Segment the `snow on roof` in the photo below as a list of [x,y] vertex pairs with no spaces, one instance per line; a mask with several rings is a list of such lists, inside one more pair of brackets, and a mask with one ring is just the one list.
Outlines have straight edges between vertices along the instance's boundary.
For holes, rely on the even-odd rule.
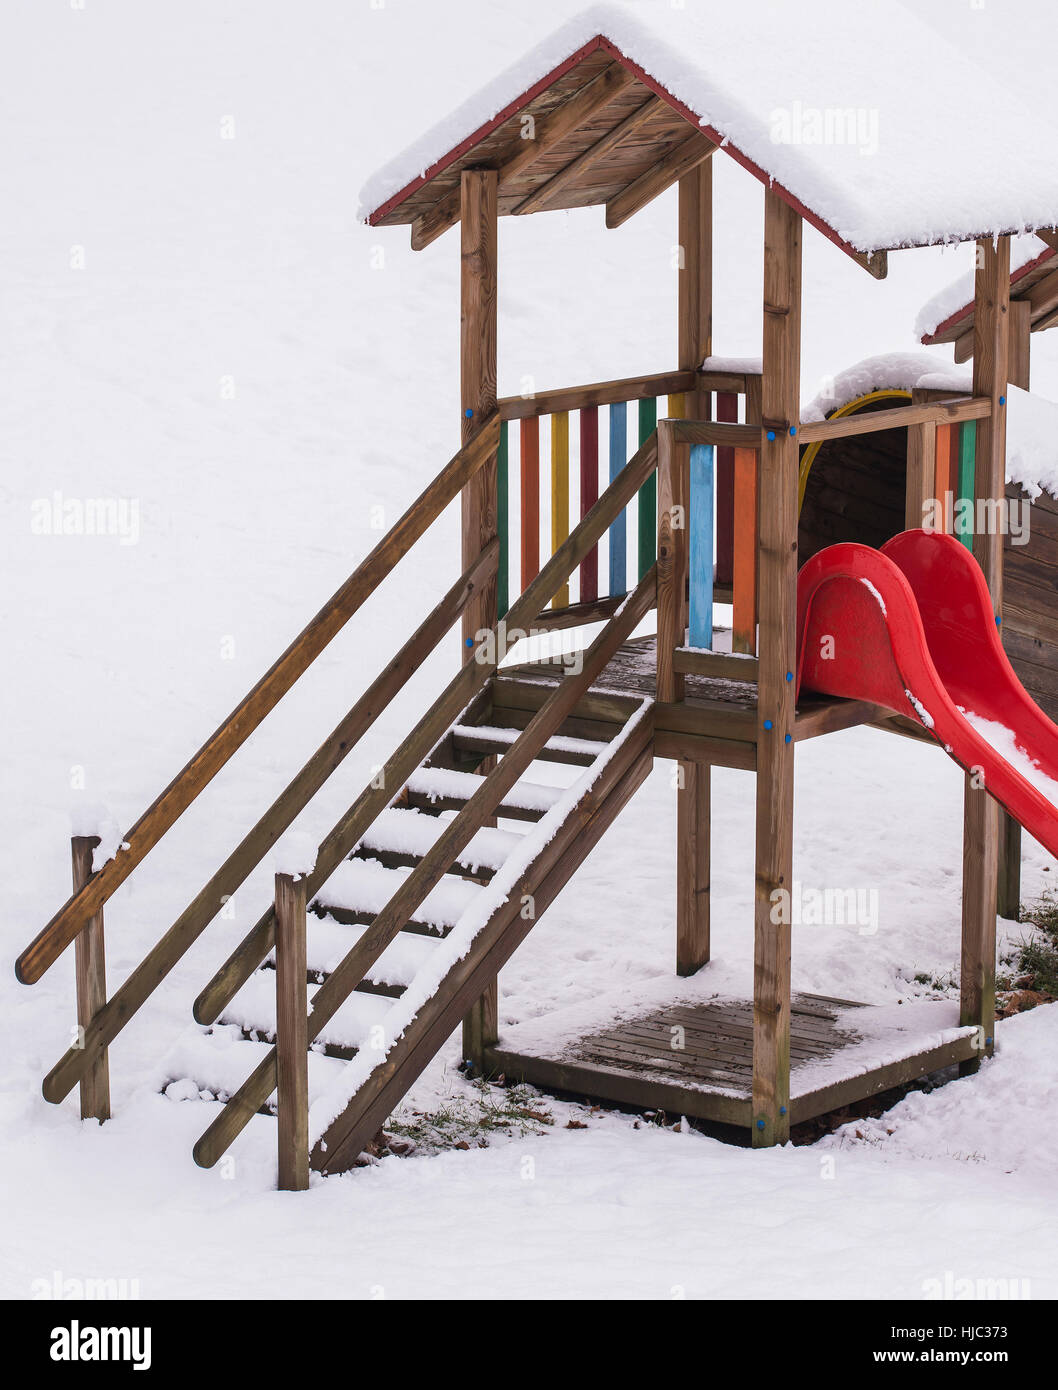
[[777,181],[802,207],[848,244],[863,252],[1058,225],[1058,169],[1054,126],[908,10],[890,0],[745,0],[737,5],[691,0],[681,9],[654,1],[649,4],[600,4],[585,10],[518,60],[367,181],[361,193],[361,215],[365,220],[447,165],[458,146],[472,145],[480,131],[572,55],[601,37],[636,74],[674,101],[759,177]]
[[[867,358],[823,383],[820,392],[800,409],[802,423],[820,421],[834,411],[871,392],[885,389],[912,390],[916,388],[945,390],[954,393],[969,393],[973,384],[971,368],[947,367],[930,353],[892,353]],[[1058,403],[1009,385],[1007,407],[1007,454],[1006,481],[1021,485],[1033,500],[1045,491],[1058,499]]]
[[[924,304],[915,319],[914,335],[921,340],[933,335],[940,327],[973,311],[975,292],[975,274],[972,268],[952,281]],[[1011,274],[1013,283],[1019,271],[1023,271],[1042,258],[1053,254],[1050,247],[1034,235],[1029,234],[1011,239]]]

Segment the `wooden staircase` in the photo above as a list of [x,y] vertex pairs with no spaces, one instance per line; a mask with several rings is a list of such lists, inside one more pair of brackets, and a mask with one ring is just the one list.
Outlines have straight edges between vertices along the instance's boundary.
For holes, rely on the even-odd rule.
[[[588,738],[575,710],[621,646],[657,602],[659,568],[667,564],[667,551],[611,613],[581,659],[530,713],[510,711],[494,700],[509,632],[526,632],[658,466],[656,437],[652,435],[495,626],[317,848],[314,867],[303,876],[276,875],[276,898],[201,992],[192,1011],[202,1030],[180,1041],[170,1058],[169,1094],[224,1102],[194,1149],[197,1163],[213,1166],[254,1116],[278,1112],[280,1185],[306,1186],[308,1165],[325,1174],[347,1169],[495,977],[650,771],[653,754],[651,698],[614,697],[617,716],[604,737]],[[454,624],[477,605],[498,571],[498,542],[490,540],[233,852],[108,1000],[104,984],[102,906],[411,547],[496,451],[500,423],[489,418],[122,840],[121,850],[93,873],[90,840],[74,840],[75,892],[17,960],[17,978],[31,985],[76,941],[80,1037],[43,1080],[43,1096],[56,1104],[80,1085],[82,1117],[109,1118],[109,1046]],[[565,786],[532,779],[539,762],[567,767]]]

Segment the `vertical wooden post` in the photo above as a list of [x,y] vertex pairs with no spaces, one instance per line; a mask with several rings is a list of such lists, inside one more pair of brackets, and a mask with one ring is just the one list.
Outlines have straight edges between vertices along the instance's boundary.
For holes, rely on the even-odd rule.
[[[75,964],[77,1019],[81,1037],[106,1001],[104,922],[101,909],[81,931],[75,941]],[[80,1080],[80,1111],[82,1119],[95,1118],[101,1123],[110,1118],[109,1062],[107,1049],[103,1049],[95,1062]],[[93,852],[100,842],[97,836],[73,836],[71,842],[73,891],[77,893],[92,877]]]
[[[905,509],[905,529],[922,528],[930,501],[935,497],[937,429],[934,421],[908,427],[906,474]],[[912,404],[918,403],[923,393],[912,391]]]
[[[497,213],[498,171],[472,169],[461,173],[461,340],[460,366],[463,443],[471,438],[482,420],[496,408],[498,317]],[[462,563],[464,570],[496,534],[497,500],[497,463],[495,457],[486,463],[462,492]],[[498,990],[494,981],[468,1013],[463,1025],[464,1057],[480,1066],[482,1046],[494,1040]],[[471,659],[474,651],[465,645],[479,630],[492,628],[497,623],[497,591],[494,579],[484,586],[479,597],[466,606],[462,626],[464,660]]]
[[1004,808],[1000,808],[998,889],[997,894],[997,913],[1005,918],[1016,921],[1020,919],[1021,897],[1021,857],[1022,843],[1021,826]]
[[680,976],[691,976],[710,960],[710,819],[711,769],[709,764],[682,760],[678,763],[679,777],[677,796],[677,852],[676,973]]
[[[497,175],[496,170],[464,170],[461,176],[461,438],[464,445],[474,436],[482,420],[496,409],[497,351]],[[497,460],[493,456],[462,491],[462,566],[465,570],[497,533]],[[490,628],[496,623],[497,584],[493,578],[465,608],[462,625],[464,660],[474,655],[465,643],[480,630]]]
[[309,1185],[308,1105],[308,1025],[306,926],[306,877],[280,873],[275,876],[276,1040],[278,1122],[278,1185],[281,1190],[305,1190]]
[[[982,1055],[990,1055],[994,1044],[996,921],[1000,830],[999,805],[970,773],[965,783],[962,897],[961,1023],[979,1026]],[[977,243],[974,340],[973,394],[990,398],[992,415],[977,422],[974,496],[1001,500],[1005,494],[1006,398],[1008,389],[1010,241],[1005,235],[994,242],[986,237]],[[999,525],[974,535],[974,552],[987,580],[997,618],[1001,615],[1003,536]],[[975,1062],[963,1064],[962,1071],[974,1070]]]
[[[688,568],[688,541],[685,498],[686,448],[675,443],[672,423],[662,420],[658,426],[658,507],[656,691],[658,702],[669,703],[683,699],[684,677],[674,670],[674,651],[684,643],[683,617]],[[683,526],[673,525],[677,507],[683,508]]]
[[799,421],[801,292],[801,217],[770,189],[765,196],[762,430],[759,476],[759,603],[754,994],[752,1141],[760,1147],[789,1139],[791,897],[793,884],[794,685],[796,630],[798,443],[794,432]]
[[[709,960],[710,947],[710,766],[680,760],[677,796],[677,841],[676,970],[679,975],[691,975]],[[681,253],[678,287],[678,365],[683,370],[698,370],[712,351],[713,254],[712,161],[708,159],[678,181],[678,237]],[[677,562],[680,609],[677,639],[682,646],[687,621],[684,594],[687,579],[690,508],[689,450],[682,448],[675,451],[678,477],[687,483],[682,495],[685,521]],[[711,394],[700,389],[685,398],[685,416],[700,420],[711,418]],[[675,679],[673,698],[683,698],[683,677]],[[659,588],[659,676],[661,645]]]

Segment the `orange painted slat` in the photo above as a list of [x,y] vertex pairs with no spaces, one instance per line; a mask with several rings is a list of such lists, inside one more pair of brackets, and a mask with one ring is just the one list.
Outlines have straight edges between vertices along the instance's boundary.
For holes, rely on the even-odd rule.
[[733,594],[732,651],[756,656],[758,527],[757,520],[757,450],[736,448],[733,461],[734,503]]
[[520,449],[521,587],[523,592],[538,574],[540,566],[539,461],[539,416],[520,420]]
[[952,449],[954,432],[951,425],[937,425],[936,432],[935,465],[935,495],[939,505],[938,530],[946,531],[945,523],[947,496],[952,487],[953,476],[952,467]]

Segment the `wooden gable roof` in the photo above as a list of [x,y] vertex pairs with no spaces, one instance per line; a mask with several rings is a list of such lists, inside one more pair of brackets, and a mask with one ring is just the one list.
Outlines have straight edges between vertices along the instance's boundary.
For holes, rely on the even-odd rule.
[[[1058,234],[1038,229],[1036,235],[1048,244],[1040,254],[1012,272],[1010,283],[1010,305],[1024,305],[1022,312],[1027,316],[1030,332],[1043,331],[1058,324]],[[926,344],[954,344],[956,362],[967,361],[973,355],[974,302],[972,298],[942,321],[933,332],[921,335],[921,341]]]

